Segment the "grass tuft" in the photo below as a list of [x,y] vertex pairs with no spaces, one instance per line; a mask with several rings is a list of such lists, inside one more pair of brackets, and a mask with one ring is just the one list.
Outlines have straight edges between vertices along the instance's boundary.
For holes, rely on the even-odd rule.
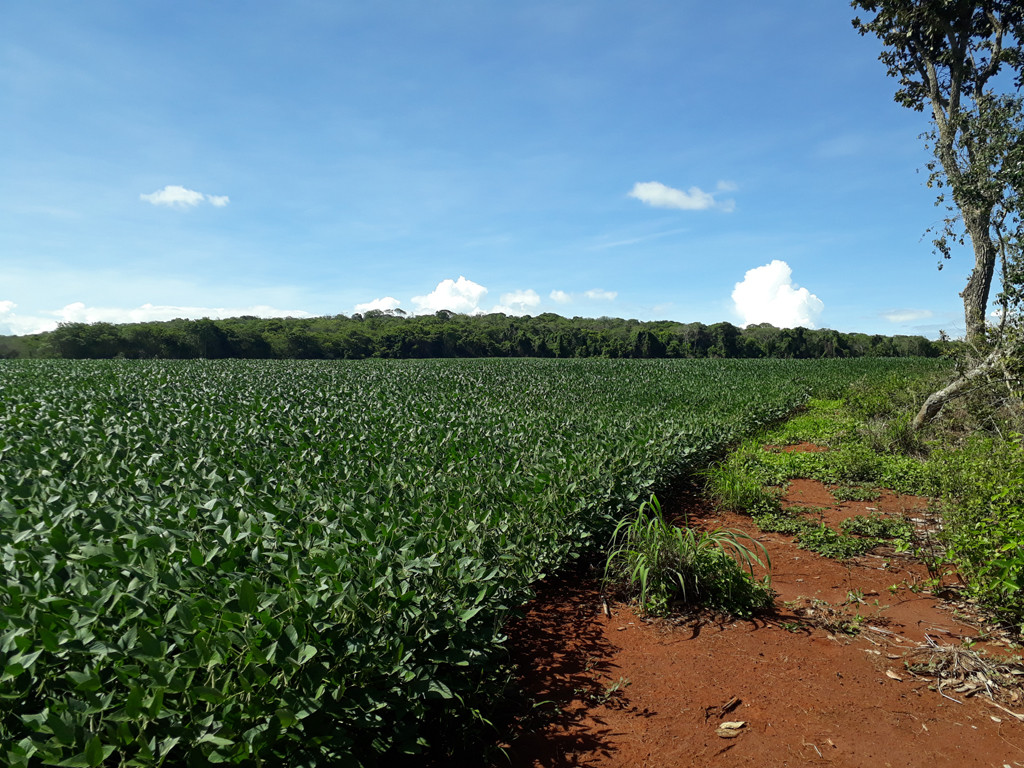
[[706,532],[674,525],[665,520],[657,497],[652,495],[634,514],[621,520],[614,531],[606,562],[604,578],[605,586],[614,585],[625,594],[638,599],[642,612],[660,616],[669,613],[675,603],[716,608],[740,616],[746,616],[773,604],[769,577],[759,580],[754,576],[754,566],[770,567],[770,559],[764,546],[743,532],[721,529]]

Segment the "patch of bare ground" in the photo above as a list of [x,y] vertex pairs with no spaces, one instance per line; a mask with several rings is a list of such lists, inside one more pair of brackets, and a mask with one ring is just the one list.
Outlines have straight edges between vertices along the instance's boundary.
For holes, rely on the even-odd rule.
[[[747,516],[714,513],[691,499],[684,502],[691,523],[740,529],[762,541],[771,553],[776,612],[753,620],[737,620],[704,614],[674,621],[646,621],[625,604],[604,609],[597,581],[554,581],[541,585],[525,617],[510,627],[510,642],[525,691],[549,717],[540,722],[533,717],[505,748],[513,768],[684,766],[1024,766],[1024,723],[1012,714],[1024,712],[1024,703],[1013,685],[1018,667],[1005,667],[1002,676],[983,659],[1010,655],[1004,640],[996,639],[965,647],[964,638],[987,637],[967,605],[945,602],[919,588],[933,577],[922,564],[889,549],[840,563],[797,548],[789,536],[761,533]],[[927,527],[926,500],[886,492],[873,502],[837,502],[824,485],[800,479],[789,485],[784,504],[821,508],[820,517],[830,527],[855,514],[907,515]]]

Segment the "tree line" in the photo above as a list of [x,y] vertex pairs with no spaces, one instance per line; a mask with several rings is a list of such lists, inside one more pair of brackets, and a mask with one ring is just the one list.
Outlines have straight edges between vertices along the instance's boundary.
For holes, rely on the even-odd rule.
[[217,320],[208,319],[120,324],[104,323],[62,323],[55,331],[27,336],[0,337],[0,358],[156,358],[179,359],[208,358],[325,359],[485,357],[728,358],[788,358],[940,356],[948,342],[933,342],[921,336],[889,336],[839,332],[831,329],[783,328],[762,324],[741,328],[726,322],[711,324],[608,318],[566,318],[552,313],[520,317],[497,314],[471,316],[442,311],[431,315],[407,316],[398,311],[305,318],[260,318],[248,316]]

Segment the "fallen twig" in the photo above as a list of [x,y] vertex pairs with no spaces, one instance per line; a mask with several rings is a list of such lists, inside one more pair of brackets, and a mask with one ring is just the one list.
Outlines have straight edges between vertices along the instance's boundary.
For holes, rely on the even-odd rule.
[[1015,718],[1019,721],[1024,722],[1024,714],[1014,712],[1008,709],[989,697],[985,697],[983,700],[1007,714],[1008,714]]

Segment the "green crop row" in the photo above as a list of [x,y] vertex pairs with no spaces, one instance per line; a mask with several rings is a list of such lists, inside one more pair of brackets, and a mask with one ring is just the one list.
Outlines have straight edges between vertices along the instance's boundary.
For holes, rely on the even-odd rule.
[[504,642],[502,624],[530,595],[530,585],[566,562],[603,546],[617,519],[669,479],[703,465],[724,446],[791,411],[811,394],[836,396],[854,379],[927,363],[920,361],[659,361],[429,360],[344,363],[251,361],[0,361],[0,736],[0,761],[13,766],[200,765],[215,763],[290,765],[373,764],[380,756],[413,753],[458,739],[453,729],[478,714]]

